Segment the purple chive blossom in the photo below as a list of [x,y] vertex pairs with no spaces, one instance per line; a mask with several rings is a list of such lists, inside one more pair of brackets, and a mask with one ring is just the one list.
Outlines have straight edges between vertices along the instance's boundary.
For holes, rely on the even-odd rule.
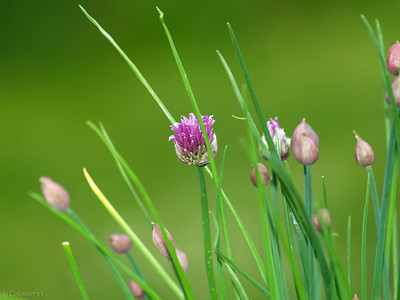
[[[168,138],[174,141],[176,153],[179,159],[184,163],[190,165],[203,166],[209,164],[209,159],[204,139],[199,122],[193,113],[189,113],[189,119],[183,116],[181,122],[171,126],[171,129],[176,133]],[[204,124],[211,147],[214,158],[217,153],[217,139],[212,127],[215,121],[212,118],[212,116],[202,116],[202,120]]]
[[[270,118],[270,121],[267,121],[267,126],[274,143],[275,147],[279,148],[280,152],[281,160],[286,160],[288,157],[290,153],[290,145],[291,139],[287,137],[282,127],[281,129],[277,117],[274,119]],[[268,145],[265,136],[263,135],[262,139],[264,143],[267,147],[268,149]]]

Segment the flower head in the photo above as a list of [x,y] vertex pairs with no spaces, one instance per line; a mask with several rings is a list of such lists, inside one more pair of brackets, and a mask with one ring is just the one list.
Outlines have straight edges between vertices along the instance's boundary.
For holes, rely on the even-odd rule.
[[128,285],[132,295],[137,299],[143,299],[145,295],[144,291],[137,282],[132,279],[129,279],[129,283]]
[[[268,184],[270,180],[270,176],[267,169],[264,164],[258,163],[258,167],[263,184],[267,185]],[[256,178],[255,167],[253,166],[250,173],[250,178],[252,183],[256,188],[257,186],[257,182]]]
[[319,212],[313,215],[312,220],[313,225],[318,232],[321,232],[322,230],[321,224],[320,222],[320,218],[321,216],[321,220],[325,225],[327,227],[329,227],[331,222],[330,215],[328,210],[324,208],[321,208]]
[[[183,116],[181,122],[171,126],[171,127],[175,134],[170,136],[169,139],[174,141],[176,153],[179,159],[184,163],[190,165],[203,166],[209,164],[209,157],[207,151],[204,137],[202,133],[200,125],[197,119],[193,113],[189,113],[189,119]],[[214,158],[217,153],[217,139],[212,127],[215,121],[212,118],[212,116],[202,116],[202,120],[204,124],[211,147]]]
[[390,49],[389,49],[387,61],[387,67],[390,73],[396,76],[399,74],[397,68],[400,67],[400,43],[397,41],[398,42],[393,45],[392,45]]
[[[277,117],[274,119],[270,118],[270,121],[267,121],[267,126],[274,143],[275,147],[280,149],[280,152],[281,160],[285,160],[289,157],[290,151],[290,145],[291,139],[287,137],[282,127],[281,129]],[[262,138],[263,143],[268,147],[268,145],[264,134]]]
[[41,184],[42,194],[48,204],[58,211],[64,211],[69,208],[70,202],[70,198],[68,192],[58,183],[54,181],[48,177],[41,177],[40,180]]
[[370,166],[374,163],[375,159],[375,155],[373,150],[371,146],[365,141],[355,132],[354,133],[357,140],[357,143],[354,150],[354,153],[357,164],[362,167],[366,167]]
[[293,134],[292,140],[293,142],[293,153],[297,161],[304,165],[311,165],[315,163],[318,159],[319,155],[318,144],[319,146],[319,138],[313,130],[303,118],[301,123],[297,126]]
[[112,249],[117,253],[125,253],[129,251],[132,245],[132,241],[131,240],[128,236],[121,234],[112,234],[109,239],[109,242]]
[[[153,228],[152,239],[153,237],[153,242],[156,247],[162,256],[169,258],[170,258],[170,254],[163,236],[158,224],[152,222]],[[171,235],[168,230],[164,228],[165,231],[174,248],[175,248],[175,244],[173,239]]]

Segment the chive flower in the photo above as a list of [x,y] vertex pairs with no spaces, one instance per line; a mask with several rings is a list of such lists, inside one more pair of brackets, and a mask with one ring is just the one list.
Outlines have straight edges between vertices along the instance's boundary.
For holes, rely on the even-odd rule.
[[114,252],[119,253],[125,253],[129,251],[132,246],[132,242],[130,238],[126,235],[120,234],[112,234],[109,239],[110,246]]
[[[267,121],[267,125],[270,135],[273,140],[274,144],[277,149],[279,149],[281,158],[282,161],[286,160],[289,156],[290,152],[290,147],[291,139],[287,137],[285,133],[283,128],[281,128],[277,117],[275,117],[275,119],[270,118],[270,121]],[[262,137],[263,144],[264,143],[268,149],[268,145],[264,134]],[[264,155],[262,157],[266,158]]]
[[[158,224],[152,222],[153,228],[152,236],[154,244],[162,256],[169,258],[171,258],[170,254],[163,236]],[[164,229],[174,248],[176,249],[174,241],[171,235],[168,230],[165,227]]]
[[[189,165],[204,166],[209,163],[209,158],[204,137],[202,133],[200,125],[197,119],[193,113],[189,113],[189,118],[182,116],[181,123],[177,123],[171,126],[171,129],[176,133],[168,138],[174,141],[175,149],[177,155],[180,161]],[[214,158],[217,153],[217,139],[212,127],[215,121],[211,118],[214,116],[202,116],[202,118],[211,147]]]
[[400,44],[398,41],[393,45],[392,45],[390,49],[389,49],[387,61],[387,67],[390,73],[396,76],[399,74],[397,68],[400,67]]
[[293,146],[293,153],[297,161],[304,165],[311,165],[315,163],[318,159],[319,155],[318,144],[319,146],[319,139],[317,135],[313,130],[309,124],[303,119],[301,123],[297,126],[293,134],[292,140]]
[[328,210],[324,208],[321,208],[319,212],[313,215],[312,220],[313,225],[318,232],[322,232],[322,227],[320,222],[320,218],[321,216],[321,220],[325,225],[327,227],[329,227],[331,222],[330,215]]
[[137,299],[144,299],[145,295],[144,291],[137,282],[132,279],[129,279],[129,283],[128,285],[132,295]]
[[[270,176],[267,169],[264,164],[258,163],[258,169],[260,173],[261,179],[263,184],[266,185],[270,182]],[[250,179],[252,183],[256,188],[257,186],[257,182],[256,178],[255,167],[253,166],[250,173]]]
[[375,159],[375,155],[373,150],[371,146],[365,141],[354,131],[355,137],[357,141],[354,151],[355,158],[358,165],[362,167],[366,167],[370,166],[374,163]]
[[55,209],[59,211],[64,211],[69,208],[70,202],[70,198],[68,193],[63,186],[48,177],[42,177],[40,178],[42,194],[48,204]]

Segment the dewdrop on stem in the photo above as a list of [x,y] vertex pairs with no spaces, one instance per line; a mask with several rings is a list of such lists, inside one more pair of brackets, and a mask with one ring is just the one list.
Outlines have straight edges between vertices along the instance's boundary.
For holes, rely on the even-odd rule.
[[40,178],[42,194],[48,204],[55,209],[59,211],[64,211],[69,208],[70,202],[70,198],[68,192],[58,183],[54,181],[48,177],[42,177]]

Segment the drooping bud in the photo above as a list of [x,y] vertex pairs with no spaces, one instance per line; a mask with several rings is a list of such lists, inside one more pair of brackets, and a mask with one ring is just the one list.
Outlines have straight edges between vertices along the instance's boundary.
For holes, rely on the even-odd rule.
[[319,213],[314,214],[312,218],[312,222],[315,228],[318,232],[321,232],[322,230],[319,217],[321,217],[321,218],[327,228],[328,226],[329,228],[331,220],[330,219],[330,215],[328,210],[324,208],[323,208],[321,209],[320,209]]
[[298,138],[297,139],[295,143],[293,143],[293,153],[295,157],[298,162],[304,165],[311,165],[315,163],[318,159],[319,155],[319,151],[316,145],[312,139],[303,134]]
[[354,300],[359,300],[359,299],[355,293],[353,299]]
[[[268,184],[270,180],[270,176],[266,167],[262,163],[258,163],[258,169],[260,173],[261,178],[264,185],[266,185]],[[251,181],[254,186],[257,187],[257,183],[256,176],[255,167],[253,166],[252,170],[251,168],[250,177]]]
[[[153,227],[153,231],[152,235],[154,244],[162,256],[169,258],[170,258],[170,254],[168,250],[167,246],[160,229],[157,223],[152,222]],[[175,248],[175,244],[173,239],[171,235],[168,230],[164,228],[165,231],[174,248]]]
[[298,125],[294,131],[292,139],[292,144],[294,145],[301,136],[304,135],[309,138],[313,141],[316,147],[320,146],[319,145],[319,139],[317,135],[311,127],[305,120],[305,118],[303,118],[302,122]]
[[176,249],[176,254],[180,264],[182,268],[185,273],[185,275],[188,269],[188,260],[186,254],[182,251],[177,248]]
[[132,245],[132,241],[131,240],[128,236],[121,234],[112,234],[109,239],[110,246],[113,250],[114,252],[119,253],[125,253],[129,251]]
[[393,45],[392,45],[390,49],[389,49],[387,61],[387,67],[390,73],[396,76],[399,74],[397,68],[400,67],[400,44],[398,41]]
[[[394,94],[395,102],[397,107],[400,107],[400,78],[398,75],[393,81],[391,87],[392,85],[393,96]],[[385,96],[385,100],[390,106],[390,100],[388,92],[386,92]]]
[[70,202],[70,198],[68,192],[58,183],[54,181],[48,177],[41,177],[40,180],[41,184],[42,194],[48,204],[58,211],[64,211],[69,208]]
[[[270,121],[267,122],[267,126],[271,137],[273,141],[276,148],[279,148],[280,155],[282,161],[286,160],[289,157],[290,153],[290,147],[291,139],[287,137],[284,131],[284,129],[280,127],[277,116],[275,119],[270,118]],[[268,149],[269,149],[268,144],[266,140],[265,136],[263,133],[262,140],[263,142],[267,148]],[[261,150],[261,152],[262,156],[266,159],[267,159],[263,153]]]
[[357,140],[357,143],[354,150],[354,153],[357,164],[362,167],[366,167],[370,166],[374,163],[375,159],[375,155],[373,150],[371,146],[365,141],[354,131],[355,136]]
[[140,287],[138,283],[137,283],[132,279],[130,279],[128,285],[131,292],[134,297],[138,299],[143,299],[145,295],[144,290]]

